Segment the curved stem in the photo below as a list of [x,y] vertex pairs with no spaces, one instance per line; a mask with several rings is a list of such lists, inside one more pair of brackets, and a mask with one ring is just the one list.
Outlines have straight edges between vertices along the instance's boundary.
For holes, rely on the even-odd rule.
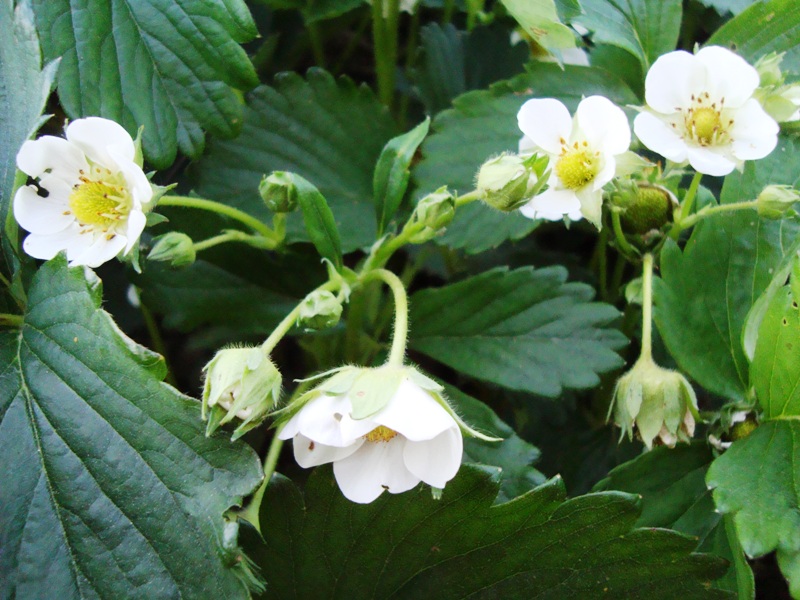
[[252,497],[247,506],[238,512],[238,517],[247,521],[253,525],[260,534],[261,532],[259,513],[264,494],[268,486],[275,471],[277,464],[284,442],[278,435],[279,431],[276,431],[270,444],[268,452],[263,465],[264,478],[261,484]]
[[276,244],[282,240],[277,240],[274,232],[260,220],[245,212],[222,203],[205,199],[183,196],[173,196],[169,195],[161,198],[158,203],[159,206],[168,206],[192,208],[214,212],[237,220],[259,233],[266,238],[274,240]]
[[705,207],[679,223],[679,227],[681,231],[694,225],[699,221],[713,214],[725,212],[730,212],[749,209],[757,209],[757,201],[743,201],[741,202],[731,203]]
[[621,222],[620,213],[616,211],[611,211],[612,219],[612,225],[615,236],[615,238],[621,252],[629,258],[632,257],[636,257],[639,253],[627,240],[621,226]]
[[473,191],[457,197],[455,201],[455,206],[459,207],[464,205],[481,199],[481,193],[477,190],[473,190]]
[[642,357],[652,358],[652,287],[653,265],[653,256],[650,252],[644,255],[643,266],[642,284],[643,296],[642,346],[641,353]]
[[254,247],[264,249],[273,249],[277,246],[273,241],[262,236],[258,236],[250,235],[240,231],[230,230],[221,234],[193,244],[194,252],[199,252],[206,249],[229,242],[238,242],[245,243]]
[[692,180],[681,205],[680,220],[681,222],[687,218],[691,213],[703,173],[696,172]]
[[362,282],[377,279],[387,284],[392,292],[395,304],[395,323],[392,344],[387,364],[398,366],[403,364],[405,355],[408,331],[408,307],[407,296],[404,285],[397,275],[385,269],[376,269],[365,274],[361,280]]

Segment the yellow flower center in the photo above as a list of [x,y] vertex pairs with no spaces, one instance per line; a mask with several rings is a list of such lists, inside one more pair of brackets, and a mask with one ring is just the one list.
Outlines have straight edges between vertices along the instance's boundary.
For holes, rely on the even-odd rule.
[[572,147],[564,146],[561,155],[555,165],[555,173],[566,188],[573,190],[578,190],[592,181],[600,170],[599,154],[590,152],[585,141],[581,148],[576,141]]
[[69,198],[69,207],[81,226],[87,231],[92,231],[95,226],[106,232],[119,222],[127,218],[132,202],[123,177],[97,165],[92,165],[88,174],[81,169],[79,177],[80,183],[75,184]]
[[[697,96],[692,96],[693,106],[683,113],[685,131],[689,139],[701,146],[708,146],[724,144],[729,142],[729,136],[728,131],[734,122],[723,114],[725,99],[721,98],[718,102],[713,102],[707,92]],[[672,127],[678,127],[674,123]]]
[[364,435],[364,438],[369,442],[387,442],[399,434],[396,431],[381,425]]

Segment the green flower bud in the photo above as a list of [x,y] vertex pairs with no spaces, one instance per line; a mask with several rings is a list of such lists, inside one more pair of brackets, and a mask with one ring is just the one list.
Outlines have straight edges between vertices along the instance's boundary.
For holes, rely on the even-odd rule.
[[233,432],[232,440],[238,439],[245,433],[262,422],[266,415],[278,403],[282,379],[281,375],[266,353],[259,348],[234,348],[221,349],[203,369],[205,379],[202,402],[202,418],[208,421],[206,435],[210,435],[221,425],[236,419],[242,421]]
[[188,235],[178,232],[170,232],[155,239],[155,243],[148,255],[148,260],[164,262],[168,262],[174,267],[182,267],[190,265],[196,260],[196,254],[193,241]]
[[678,205],[677,200],[671,192],[661,186],[639,182],[628,181],[618,183],[615,191],[611,196],[611,203],[620,210],[620,217],[623,228],[626,233],[642,235],[654,230],[659,230],[666,224],[672,221],[674,208]]
[[758,196],[756,205],[759,216],[770,219],[780,219],[787,215],[792,209],[794,204],[800,199],[800,193],[791,186],[785,185],[767,185]]
[[755,91],[754,96],[769,115],[779,123],[797,120],[800,116],[798,112],[800,108],[800,85],[794,84],[784,85],[785,77],[780,68],[780,64],[785,54],[772,52],[759,60],[755,65],[760,77],[760,87]]
[[335,326],[339,322],[342,312],[342,305],[335,295],[329,291],[324,290],[313,292],[306,296],[300,307],[300,311],[297,320],[297,325],[305,327],[308,330],[319,330],[329,328]]
[[263,177],[259,185],[259,193],[269,209],[273,212],[278,213],[288,213],[294,211],[297,206],[297,190],[292,173],[286,172],[276,171],[267,176]]
[[427,242],[443,231],[452,221],[455,215],[455,198],[444,186],[424,197],[418,202],[410,221],[409,226],[414,227],[420,224],[425,225],[422,229],[411,237],[409,241],[415,244],[419,244]]
[[533,197],[544,190],[547,178],[545,174],[548,164],[548,158],[535,155],[525,157],[509,153],[504,153],[496,157],[488,160],[482,165],[478,173],[476,187],[481,194],[483,201],[493,208],[505,212],[512,212],[528,202]]
[[756,62],[754,66],[759,74],[761,87],[772,86],[778,86],[783,84],[785,78],[781,70],[780,65],[783,59],[785,53],[780,53],[772,52],[763,56]]
[[650,450],[655,442],[672,447],[678,442],[689,442],[694,432],[696,419],[700,417],[697,408],[697,401],[693,388],[686,378],[678,372],[662,368],[655,364],[650,357],[641,356],[632,369],[618,380],[609,414],[613,411],[614,421],[630,439],[636,434]]

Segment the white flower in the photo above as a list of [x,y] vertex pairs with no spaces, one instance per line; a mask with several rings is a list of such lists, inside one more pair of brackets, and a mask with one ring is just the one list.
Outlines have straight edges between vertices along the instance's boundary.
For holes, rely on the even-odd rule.
[[[411,368],[386,366],[373,369],[346,368],[318,387],[309,400],[281,429],[279,435],[281,439],[293,438],[294,455],[300,466],[307,468],[332,462],[335,478],[342,492],[349,500],[359,503],[372,503],[385,489],[394,494],[410,490],[422,481],[435,488],[441,488],[456,475],[460,465],[463,451],[462,435],[458,424],[450,413],[437,399],[435,384]],[[365,398],[375,399],[388,391],[388,395],[381,402],[368,406],[380,406],[376,413],[357,419]]]
[[645,99],[650,110],[639,113],[634,122],[634,131],[645,146],[678,164],[688,162],[697,172],[717,176],[727,175],[735,168],[740,168],[745,160],[759,159],[768,155],[776,146],[779,127],[753,96],[759,85],[759,76],[756,69],[739,56],[721,47],[710,46],[700,50],[696,55],[683,51],[672,52],[659,57],[648,72],[645,84]]
[[591,96],[581,101],[573,119],[564,104],[554,99],[533,99],[526,102],[518,112],[518,125],[525,135],[520,143],[520,152],[539,152],[549,155],[551,174],[546,191],[536,196],[520,209],[526,217],[559,220],[565,216],[572,220],[578,220],[583,216],[600,229],[603,187],[615,176],[617,157],[627,152],[630,142],[630,129],[624,112],[607,98],[600,96]]
[[121,253],[126,254],[133,248],[145,227],[146,219],[145,213],[153,196],[153,190],[141,167],[135,162],[136,150],[131,136],[118,123],[102,118],[91,117],[72,121],[66,129],[66,139],[48,136],[25,142],[17,155],[17,165],[20,170],[38,180],[39,187],[47,191],[47,196],[43,197],[35,185],[22,186],[14,197],[14,214],[20,226],[30,232],[22,245],[26,253],[36,258],[49,259],[65,249],[70,266],[81,265],[96,267]]

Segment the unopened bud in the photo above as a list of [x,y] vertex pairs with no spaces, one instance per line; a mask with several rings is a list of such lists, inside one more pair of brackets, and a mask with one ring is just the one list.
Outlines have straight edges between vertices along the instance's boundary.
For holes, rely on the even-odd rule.
[[196,257],[193,240],[188,235],[178,232],[170,232],[155,239],[155,243],[148,255],[148,260],[163,262],[169,262],[172,267],[182,267],[190,265],[195,261]]
[[772,52],[763,56],[756,62],[754,66],[759,75],[761,87],[770,86],[778,86],[783,84],[785,78],[781,70],[780,65],[783,59],[785,53],[780,53]]
[[527,157],[509,153],[504,153],[496,157],[488,160],[482,165],[478,173],[476,186],[482,197],[483,201],[493,208],[506,212],[512,212],[525,204],[532,198],[544,190],[547,178],[545,174],[548,164],[548,158],[535,155]]
[[339,322],[343,309],[341,303],[334,294],[326,290],[321,290],[310,293],[300,305],[300,311],[297,320],[297,325],[305,328],[308,330],[319,330],[329,328],[335,326]]
[[762,57],[755,65],[760,77],[760,87],[755,91],[754,96],[762,106],[765,111],[776,121],[781,123],[800,119],[800,85],[796,84],[785,85],[785,75],[781,70],[780,65],[785,53],[777,53],[773,52]]
[[221,425],[236,419],[242,421],[235,430],[232,439],[237,439],[245,433],[262,422],[266,415],[278,403],[282,379],[280,373],[264,351],[257,348],[226,348],[219,351],[203,369],[205,380],[203,395],[202,416],[204,420],[208,420],[206,435],[210,435]]
[[791,186],[785,185],[767,185],[758,196],[756,205],[759,216],[770,219],[781,219],[792,211],[793,206],[800,198],[800,193]]
[[698,418],[697,401],[693,388],[686,378],[678,372],[662,368],[655,364],[651,358],[642,355],[630,371],[622,376],[617,382],[610,411],[614,416],[614,421],[630,439],[636,434],[648,448],[652,448],[654,441],[673,448],[677,442],[689,442],[694,433],[696,419]]
[[611,203],[620,210],[620,217],[623,228],[626,233],[642,235],[654,230],[659,230],[666,224],[672,221],[674,208],[678,205],[677,200],[673,194],[667,189],[657,185],[630,181],[626,183],[619,183],[611,196]]
[[415,244],[425,243],[443,231],[452,221],[455,215],[455,199],[446,187],[442,187],[422,198],[418,203],[413,213],[408,226],[415,228],[421,224],[423,228],[413,235],[409,241]]
[[292,174],[288,172],[276,171],[267,176],[263,177],[259,185],[259,193],[269,209],[273,212],[278,213],[288,213],[294,211],[297,206],[297,189]]

